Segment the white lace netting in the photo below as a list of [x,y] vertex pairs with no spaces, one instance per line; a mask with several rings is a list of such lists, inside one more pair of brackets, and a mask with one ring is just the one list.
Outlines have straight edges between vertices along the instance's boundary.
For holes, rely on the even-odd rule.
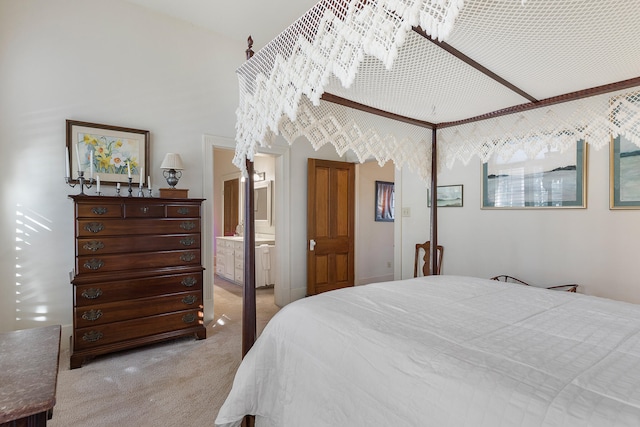
[[457,160],[466,165],[474,156],[478,156],[482,162],[487,162],[493,153],[498,153],[507,160],[518,150],[523,150],[531,159],[547,148],[552,147],[562,151],[574,148],[576,141],[583,140],[596,150],[608,146],[612,138],[621,135],[640,147],[640,87],[630,90],[625,90],[554,105],[547,108],[540,108],[517,114],[513,114],[437,130],[437,135],[440,164],[451,168]]
[[[325,0],[319,3],[261,50],[238,71],[240,86],[240,103],[237,113],[237,147],[234,163],[245,172],[244,158],[253,159],[257,145],[266,146],[271,144],[283,120],[296,121],[303,94],[315,107],[319,105],[321,96],[331,75],[337,77],[345,88],[350,86],[365,55],[374,56],[390,69],[396,57],[398,49],[413,26],[420,26],[435,39],[443,40],[448,35],[464,0],[371,0],[363,4],[360,0],[343,1]],[[397,145],[397,138],[373,131],[381,142],[391,140]],[[312,112],[314,130],[327,121]],[[397,149],[383,150],[376,151],[393,153],[389,159],[378,158],[379,161],[396,160],[393,154]],[[345,116],[349,113],[337,112],[334,116]],[[355,144],[361,144],[361,138],[354,138]],[[398,140],[406,141],[411,138],[402,136]],[[355,150],[361,154],[367,158],[367,153]],[[353,125],[346,133],[354,131]],[[297,131],[289,134],[298,136]],[[371,132],[361,130],[365,135]]]
[[397,165],[405,165],[411,170],[419,174],[426,181],[431,173],[431,130],[398,121],[385,118],[325,101],[320,101],[318,107],[314,107],[308,99],[303,98],[295,121],[284,117],[280,126],[280,130],[285,139],[291,143],[300,136],[305,136],[316,150],[328,143],[334,146],[340,156],[351,150],[361,163],[373,156],[381,165],[391,160]]
[[[399,169],[406,165],[426,180],[431,174],[430,146],[432,130],[383,118],[319,99],[324,91],[398,114],[429,120],[435,123],[455,120],[445,114],[463,114],[463,118],[528,102],[524,99],[411,32],[412,26],[420,26],[434,38],[442,39],[448,36],[458,15],[461,28],[451,38],[468,53],[489,55],[487,59],[498,63],[498,71],[517,83],[548,96],[560,87],[554,76],[566,75],[572,85],[588,77],[592,66],[616,81],[635,76],[637,69],[636,33],[621,29],[611,22],[640,22],[640,8],[615,0],[590,1],[586,4],[545,0],[524,3],[517,0],[504,0],[497,3],[484,0],[467,0],[468,8],[462,11],[462,0],[370,0],[363,5],[360,0],[326,0],[320,2],[239,68],[240,103],[237,113],[237,145],[234,163],[244,171],[244,158],[252,159],[259,146],[270,146],[279,132],[290,143],[300,136],[308,138],[316,149],[327,143],[333,144],[340,155],[352,150],[361,161],[373,157],[381,164],[391,159]],[[607,146],[612,136],[623,135],[640,147],[640,104],[639,87],[626,90],[438,130],[439,164],[451,167],[458,161],[466,164],[476,155],[484,162],[496,151],[507,157],[510,150],[523,149],[532,157],[549,146],[567,150],[580,138],[596,148]],[[516,32],[522,39],[533,31],[518,31],[531,22],[539,33],[530,40],[520,40],[529,54],[514,62],[509,56],[499,57]],[[525,70],[535,67],[534,55],[541,55],[553,50],[556,67],[539,68],[531,84],[522,80]],[[577,42],[596,36],[599,41],[598,59],[577,57]],[[486,37],[501,24],[500,36],[488,47]],[[591,61],[577,67],[567,58]],[[456,93],[456,82],[472,82]],[[430,77],[441,70],[448,79]],[[555,38],[560,41],[552,50],[549,44]],[[603,24],[608,30],[594,33]],[[606,37],[613,37],[618,42],[610,43]],[[603,17],[603,8],[612,12]]]

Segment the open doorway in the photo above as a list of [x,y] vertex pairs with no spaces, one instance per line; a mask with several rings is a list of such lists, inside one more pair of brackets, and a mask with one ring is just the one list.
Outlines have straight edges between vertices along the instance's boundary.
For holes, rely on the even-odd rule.
[[395,178],[395,166],[391,161],[380,167],[376,161],[371,161],[356,165],[356,185],[357,189],[356,212],[356,240],[355,244],[356,264],[356,270],[355,285],[362,285],[371,283],[394,280],[394,259],[395,217],[398,213],[393,205],[394,221],[387,220],[383,221],[376,220],[376,182],[382,182],[393,183]]
[[[213,243],[214,287],[218,278],[242,288],[244,282],[244,178],[232,162],[235,152],[227,148],[213,148]],[[277,278],[276,245],[276,232],[274,219],[277,215],[273,201],[273,185],[276,179],[275,172],[275,157],[268,154],[255,155],[254,164],[255,174],[254,178],[256,261],[256,287],[265,289],[273,294]]]

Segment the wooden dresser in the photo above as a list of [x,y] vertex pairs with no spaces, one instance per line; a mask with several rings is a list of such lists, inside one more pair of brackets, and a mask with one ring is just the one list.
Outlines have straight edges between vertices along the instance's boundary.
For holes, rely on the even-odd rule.
[[74,322],[72,351],[70,363],[71,370],[82,366],[83,362],[98,355],[192,334],[201,340],[207,336],[203,321],[203,269],[201,261],[201,199],[114,197],[73,195],[75,210],[75,268],[72,283],[74,291]]

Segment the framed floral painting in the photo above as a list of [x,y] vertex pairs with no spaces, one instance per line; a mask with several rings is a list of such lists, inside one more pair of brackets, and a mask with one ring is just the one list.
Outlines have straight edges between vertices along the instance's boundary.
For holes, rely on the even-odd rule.
[[78,176],[78,171],[83,171],[86,179],[99,177],[102,184],[128,183],[128,178],[132,177],[132,184],[145,183],[145,170],[149,171],[148,165],[150,137],[150,131],[115,126],[68,120],[66,120],[66,154],[67,176],[75,180]]

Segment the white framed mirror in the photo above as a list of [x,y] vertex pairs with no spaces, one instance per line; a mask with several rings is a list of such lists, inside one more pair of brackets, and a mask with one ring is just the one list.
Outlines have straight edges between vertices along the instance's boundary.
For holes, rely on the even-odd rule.
[[272,180],[254,183],[254,217],[256,228],[268,227],[272,227]]

